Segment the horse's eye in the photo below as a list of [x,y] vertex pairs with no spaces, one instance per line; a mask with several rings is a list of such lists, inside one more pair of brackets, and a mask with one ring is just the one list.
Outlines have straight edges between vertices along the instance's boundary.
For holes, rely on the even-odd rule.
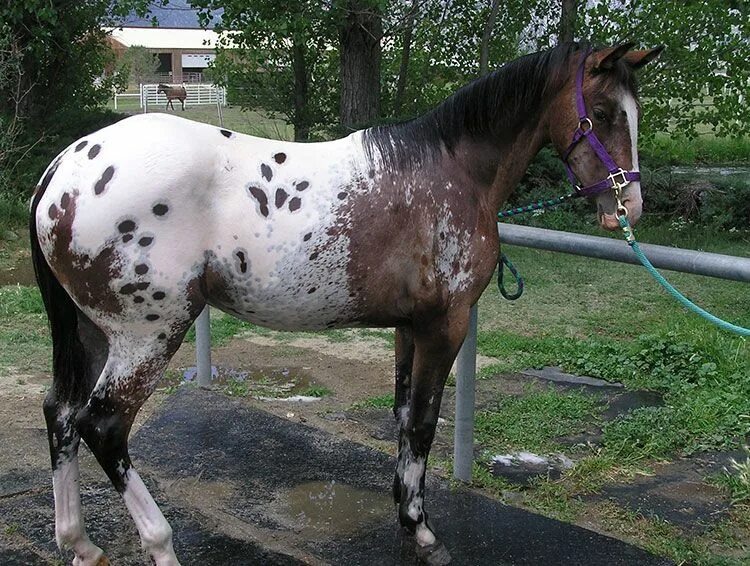
[[601,110],[597,108],[596,107],[593,111],[594,118],[598,121],[603,122],[607,122],[608,120],[606,114]]

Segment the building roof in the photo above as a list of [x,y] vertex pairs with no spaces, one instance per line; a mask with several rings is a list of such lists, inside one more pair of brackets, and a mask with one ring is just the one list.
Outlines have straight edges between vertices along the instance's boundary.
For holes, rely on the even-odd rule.
[[179,29],[128,27],[110,29],[111,37],[126,47],[141,46],[151,49],[214,49],[220,36],[212,30],[192,29]]
[[[149,14],[144,18],[131,13],[120,21],[120,25],[127,27],[150,28],[154,27],[154,23],[161,28],[200,29],[201,27],[198,17],[198,10],[191,6],[189,0],[171,0],[163,7],[161,0],[157,0],[152,2],[149,8]],[[211,28],[220,22],[223,8],[212,12],[212,18],[207,27]]]

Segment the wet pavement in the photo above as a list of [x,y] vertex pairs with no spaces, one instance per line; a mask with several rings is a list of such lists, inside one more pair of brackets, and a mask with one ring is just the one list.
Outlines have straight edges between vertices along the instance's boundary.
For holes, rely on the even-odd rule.
[[[175,531],[175,549],[183,565],[308,564],[360,565],[417,564],[412,538],[403,534],[397,523],[397,514],[390,501],[390,487],[395,462],[391,456],[327,433],[261,411],[217,393],[193,388],[183,388],[168,399],[135,435],[130,444],[133,459]],[[452,489],[432,476],[427,483],[427,508],[436,530],[454,558],[452,564],[651,565],[670,563],[625,543],[576,526],[548,519],[489,499],[465,489]],[[8,473],[0,471],[0,520],[6,528],[0,534],[0,564],[55,564],[62,556],[55,550],[51,487],[46,470],[24,469]],[[82,493],[90,538],[103,547],[114,565],[147,564],[140,552],[137,535],[118,496],[104,481],[84,482]]]

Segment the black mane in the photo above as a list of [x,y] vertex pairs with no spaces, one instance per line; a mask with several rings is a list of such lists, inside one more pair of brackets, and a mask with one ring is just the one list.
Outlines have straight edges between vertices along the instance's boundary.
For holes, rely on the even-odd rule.
[[413,120],[398,124],[372,127],[364,132],[364,144],[370,160],[379,155],[388,167],[402,169],[411,167],[439,154],[443,147],[452,153],[461,138],[466,136],[476,140],[491,139],[502,140],[506,132],[515,130],[518,122],[531,118],[523,113],[530,108],[538,108],[548,94],[561,87],[569,71],[568,59],[579,50],[589,48],[585,43],[568,42],[551,49],[521,57],[463,87],[431,111]]

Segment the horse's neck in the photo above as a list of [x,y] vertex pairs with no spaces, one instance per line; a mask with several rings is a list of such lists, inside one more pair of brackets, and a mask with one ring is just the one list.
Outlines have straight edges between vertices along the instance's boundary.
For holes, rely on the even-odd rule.
[[490,210],[498,211],[520,181],[531,162],[548,140],[546,128],[541,120],[528,122],[516,131],[509,131],[503,140],[481,141],[461,141],[456,149],[455,158],[462,168],[473,180],[482,197]]

